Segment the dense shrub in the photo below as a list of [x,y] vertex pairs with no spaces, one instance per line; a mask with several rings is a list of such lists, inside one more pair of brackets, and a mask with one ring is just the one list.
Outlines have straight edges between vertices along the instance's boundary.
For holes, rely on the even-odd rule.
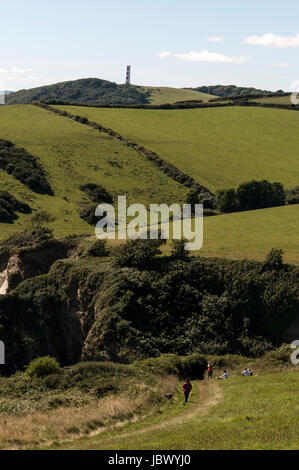
[[179,356],[175,354],[162,354],[161,356],[154,358],[150,358],[136,363],[141,367],[149,371],[154,374],[161,375],[167,374],[168,375],[173,374],[178,376],[183,379],[189,378],[192,379],[203,379],[204,373],[207,367],[207,361],[205,357],[199,354],[194,354],[187,356]]
[[286,195],[282,183],[271,183],[265,180],[259,181],[254,181],[243,183],[236,189],[219,190],[216,195],[217,207],[221,212],[233,212],[251,210],[264,208],[284,205],[286,201]]
[[75,101],[82,104],[107,104],[107,103],[120,105],[143,104],[150,102],[148,100],[150,92],[146,91],[139,87],[133,85],[129,86],[123,85],[119,85],[115,83],[95,78],[88,78],[64,82],[52,85],[35,88],[28,90],[21,90],[12,94],[7,100],[7,104],[28,104],[35,100],[40,101],[49,101],[54,100],[58,102],[71,101]]
[[193,88],[194,90],[205,93],[215,95],[221,98],[218,99],[223,99],[223,97],[227,97],[231,98],[243,96],[242,97],[252,97],[277,96],[281,96],[281,92],[277,92],[275,93],[264,90],[260,90],[252,87],[240,87],[233,85],[214,85],[210,86],[204,86]]
[[171,254],[174,258],[182,260],[187,260],[191,252],[185,249],[185,244],[186,240],[184,239],[173,239],[171,243]]
[[113,201],[112,197],[111,196],[103,186],[97,184],[91,183],[90,183],[80,186],[80,188],[93,202],[102,203],[112,203]]
[[299,186],[296,187],[292,189],[286,191],[286,203],[289,204],[299,204]]
[[148,268],[152,265],[155,258],[158,254],[161,254],[160,249],[161,244],[162,244],[161,240],[147,240],[138,239],[134,240],[129,240],[124,244],[116,248],[114,252],[114,262],[116,266],[123,267],[133,267],[143,269]]
[[215,197],[212,193],[201,190],[201,191],[195,188],[193,188],[187,193],[186,203],[192,205],[192,210],[194,213],[194,205],[197,204],[203,204],[203,208],[206,209],[213,209],[215,206]]
[[228,189],[226,190],[221,190],[217,191],[216,196],[216,202],[218,210],[219,210],[226,213],[232,212],[236,212],[240,210],[240,205],[237,198],[236,193],[234,189]]
[[271,183],[265,180],[261,181],[253,181],[246,183],[241,184],[236,191],[236,196],[242,210],[258,209],[263,208],[269,207],[280,206],[285,204],[285,193],[282,183]]
[[263,264],[264,268],[272,270],[279,270],[283,268],[283,250],[279,249],[271,249],[269,253],[267,255],[265,260]]
[[24,214],[31,213],[31,209],[29,205],[19,201],[13,196],[9,193],[5,191],[0,191],[0,222],[11,222],[18,217],[14,212],[20,212]]
[[33,191],[38,193],[54,195],[50,185],[47,180],[46,175],[42,167],[36,158],[30,154],[24,149],[15,147],[13,143],[2,139],[0,139],[0,168],[1,168],[21,182]]
[[41,378],[51,374],[55,374],[55,373],[59,372],[60,366],[59,368],[59,364],[55,358],[52,358],[48,356],[44,356],[46,357],[41,357],[37,358],[30,362],[30,363],[26,369],[26,374],[27,374],[31,377]]
[[[214,355],[233,354],[256,357],[282,344],[286,330],[298,316],[299,306],[299,267],[283,264],[280,252],[272,251],[264,262],[244,261],[232,261],[214,258],[190,257],[187,261],[168,256],[156,256],[159,244],[153,246],[147,241],[137,240],[121,247],[125,250],[119,254],[121,263],[96,263],[80,258],[61,260],[53,264],[48,274],[37,276],[34,270],[32,279],[23,280],[16,289],[4,296],[0,296],[0,327],[3,341],[11,346],[7,351],[5,371],[11,372],[15,366],[21,368],[36,356],[55,355],[62,365],[71,364],[79,360],[103,360],[130,362],[138,358],[155,357],[167,353],[185,356],[193,353]],[[0,245],[0,257],[7,260],[7,250]],[[37,253],[34,248],[32,266],[36,266]],[[26,248],[26,259],[30,261],[30,249]],[[16,247],[22,240],[15,238]]]
[[84,254],[88,256],[100,257],[104,257],[109,255],[110,250],[106,240],[102,240],[98,239],[99,240],[94,241],[92,245],[86,250]]
[[99,219],[95,215],[97,204],[91,203],[89,203],[85,204],[81,203],[81,207],[79,211],[79,214],[81,218],[91,225],[96,225]]

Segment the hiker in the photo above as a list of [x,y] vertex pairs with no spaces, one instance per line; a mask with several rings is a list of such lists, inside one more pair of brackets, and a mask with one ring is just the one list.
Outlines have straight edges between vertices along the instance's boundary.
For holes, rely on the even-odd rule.
[[229,376],[226,370],[224,370],[223,373],[223,375],[217,378],[220,379],[228,379],[229,377]]
[[189,395],[192,389],[192,385],[189,380],[188,378],[183,385],[183,390],[185,398],[185,403],[189,402],[188,401]]
[[241,376],[250,376],[251,374],[249,370],[250,369],[245,368],[241,373]]
[[213,375],[213,364],[209,362],[208,363],[208,379],[209,381],[212,377]]

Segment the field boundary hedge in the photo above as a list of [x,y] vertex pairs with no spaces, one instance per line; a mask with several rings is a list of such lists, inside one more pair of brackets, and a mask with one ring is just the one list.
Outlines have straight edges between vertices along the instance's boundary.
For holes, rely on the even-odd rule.
[[66,117],[75,121],[93,128],[101,132],[106,133],[127,146],[133,149],[152,163],[161,171],[175,181],[189,188],[194,188],[200,193],[204,193],[214,198],[214,194],[209,189],[197,182],[190,176],[184,173],[176,167],[162,158],[155,152],[151,151],[131,140],[125,138],[113,130],[102,125],[96,122],[90,121],[85,117],[78,115],[74,115],[68,112],[60,110],[42,102],[34,102],[33,104],[63,117]]

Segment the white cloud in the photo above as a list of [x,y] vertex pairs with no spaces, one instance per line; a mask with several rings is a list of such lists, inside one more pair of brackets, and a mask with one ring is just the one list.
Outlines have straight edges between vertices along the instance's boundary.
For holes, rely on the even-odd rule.
[[269,33],[266,34],[262,36],[253,35],[246,38],[242,41],[246,44],[257,45],[267,47],[285,48],[290,47],[299,47],[299,33],[295,36],[282,36],[276,35]]
[[282,62],[274,64],[269,64],[270,67],[278,67],[285,68],[291,66],[286,62]]
[[211,36],[213,37],[209,37],[204,40],[215,43],[222,43],[224,41],[224,37],[216,36]]
[[177,53],[172,55],[179,59],[188,61],[199,62],[204,62],[225,63],[255,63],[249,56],[243,55],[239,57],[231,56],[226,56],[226,55],[213,52],[209,52],[208,50],[203,50],[199,52],[192,51],[188,53]]
[[166,58],[171,56],[170,52],[166,51],[162,51],[157,54],[157,56],[161,58]]
[[25,72],[23,69],[15,67],[13,67],[12,70],[13,73],[20,74],[24,74]]

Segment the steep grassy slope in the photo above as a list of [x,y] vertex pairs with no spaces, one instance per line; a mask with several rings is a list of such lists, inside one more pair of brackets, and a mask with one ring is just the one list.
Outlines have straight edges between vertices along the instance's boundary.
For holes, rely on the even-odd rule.
[[95,78],[90,78],[64,82],[51,85],[25,90],[21,90],[6,97],[6,104],[28,104],[35,100],[45,101],[50,100],[59,100],[71,102],[76,102],[96,104],[144,104],[148,102],[148,93],[140,88],[132,85],[129,87],[125,85],[119,85],[115,83]]
[[283,183],[287,189],[297,186],[299,181],[299,162],[298,158],[299,148],[298,134],[299,114],[292,111],[272,109],[235,107],[206,109],[168,110],[99,109],[79,107],[61,107],[75,114],[80,114],[111,128],[154,151],[202,184],[213,191],[227,187],[237,187],[240,183],[253,179],[266,179]]
[[183,89],[167,87],[141,87],[146,91],[150,92],[149,102],[154,105],[158,105],[168,103],[172,104],[179,101],[198,100],[202,100],[203,102],[207,102],[211,99],[216,97],[209,94],[196,91],[189,89]]
[[[77,202],[86,199],[78,187],[85,183],[91,182],[103,185],[115,197],[119,195],[127,195],[129,203],[136,202],[147,204],[151,202],[181,202],[185,200],[188,189],[173,181],[133,150],[116,141],[107,135],[73,121],[59,117],[51,113],[30,105],[26,106],[7,106],[0,108],[0,136],[27,150],[33,155],[40,158],[41,163],[48,176],[49,181],[54,191],[54,196],[36,194],[1,169],[0,173],[1,177],[0,190],[6,190],[19,199],[29,204],[32,209],[46,209],[57,218],[53,225],[56,235],[60,236],[72,233],[93,233],[93,229],[79,218]],[[12,224],[0,224],[0,234],[1,238],[21,228],[28,215],[21,215],[19,220]]]

